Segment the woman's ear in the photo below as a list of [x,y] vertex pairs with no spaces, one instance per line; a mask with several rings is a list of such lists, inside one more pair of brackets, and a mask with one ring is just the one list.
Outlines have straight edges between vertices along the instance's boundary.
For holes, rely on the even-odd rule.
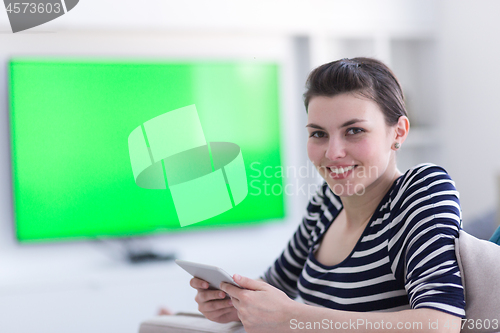
[[393,147],[397,150],[402,144],[406,139],[407,136],[409,132],[409,128],[410,126],[408,117],[404,116],[400,116],[397,124],[393,126],[394,130],[394,142]]

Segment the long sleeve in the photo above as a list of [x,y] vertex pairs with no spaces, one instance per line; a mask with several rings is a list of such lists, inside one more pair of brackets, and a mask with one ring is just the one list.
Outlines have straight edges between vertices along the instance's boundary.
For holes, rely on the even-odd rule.
[[409,302],[412,308],[431,308],[443,311],[461,317],[465,315],[464,309],[465,305],[460,273],[455,253],[455,245],[454,240],[458,237],[461,221],[461,213],[458,193],[453,182],[444,169],[433,165],[429,165],[415,170],[415,174],[409,176],[404,184],[404,196],[400,198],[398,206],[399,214],[394,221],[404,224],[389,242],[389,252],[394,258],[393,267],[396,271],[398,262],[403,268],[405,276],[405,288],[408,294]]

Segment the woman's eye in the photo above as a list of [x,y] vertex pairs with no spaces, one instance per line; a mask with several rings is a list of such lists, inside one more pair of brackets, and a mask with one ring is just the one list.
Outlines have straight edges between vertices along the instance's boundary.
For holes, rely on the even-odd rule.
[[348,135],[352,135],[357,134],[365,131],[361,128],[349,128],[346,133]]
[[326,133],[321,131],[316,131],[312,133],[311,132],[310,137],[318,138],[322,138],[326,136]]

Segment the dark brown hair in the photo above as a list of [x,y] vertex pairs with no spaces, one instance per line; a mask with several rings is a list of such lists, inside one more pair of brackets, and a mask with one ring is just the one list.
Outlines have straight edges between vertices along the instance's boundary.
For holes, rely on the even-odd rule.
[[304,102],[307,112],[310,99],[316,96],[323,96],[332,97],[344,93],[357,93],[376,102],[382,110],[387,124],[391,126],[397,123],[400,116],[407,116],[402,89],[397,79],[391,70],[384,64],[380,61],[372,58],[357,57],[350,59],[342,59],[319,66],[310,73],[306,83],[306,91],[304,94]]

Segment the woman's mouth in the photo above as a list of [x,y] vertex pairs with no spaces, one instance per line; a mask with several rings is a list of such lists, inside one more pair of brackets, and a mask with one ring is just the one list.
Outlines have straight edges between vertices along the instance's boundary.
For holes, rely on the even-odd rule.
[[352,172],[352,170],[357,166],[355,165],[350,165],[352,166],[334,167],[326,167],[329,171],[329,176],[334,179],[340,179],[347,178]]

